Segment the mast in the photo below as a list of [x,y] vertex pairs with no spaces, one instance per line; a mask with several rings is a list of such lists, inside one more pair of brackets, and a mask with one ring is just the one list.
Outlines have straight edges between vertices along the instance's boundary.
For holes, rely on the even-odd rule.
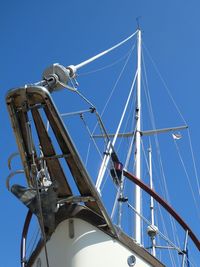
[[[136,139],[135,143],[136,145],[135,149],[136,165],[136,175],[140,180],[141,174],[141,123],[141,31],[142,30],[138,29],[137,38],[137,86],[136,107],[136,118],[135,116],[136,122]],[[141,244],[141,219],[139,215],[138,214],[141,214],[141,191],[140,187],[136,185],[135,190],[135,206],[137,214],[136,213],[135,216],[135,238],[137,243]]]
[[[151,225],[149,229],[149,235],[151,232],[150,238],[151,236],[152,246],[152,255],[155,256],[156,256],[155,239],[156,232],[154,216],[154,200],[152,196],[150,198],[150,203],[151,219]],[[152,152],[151,145],[148,150],[149,162],[149,173],[150,183],[150,187],[153,191],[153,185],[152,168]]]

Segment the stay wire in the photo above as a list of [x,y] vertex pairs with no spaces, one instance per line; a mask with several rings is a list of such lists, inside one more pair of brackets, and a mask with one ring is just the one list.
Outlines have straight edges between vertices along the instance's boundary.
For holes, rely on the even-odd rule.
[[41,172],[38,172],[37,177],[35,181],[36,191],[38,203],[39,209],[39,222],[41,230],[43,237],[44,243],[45,255],[47,266],[48,267],[49,267],[48,253],[46,243],[46,236],[44,226],[43,212],[42,211],[41,200],[38,184],[38,180],[40,173]]
[[143,41],[143,43],[144,47],[154,67],[158,75],[164,86],[164,87],[166,90],[169,96],[172,101],[173,104],[181,118],[185,124],[186,126],[187,124],[187,123],[181,111],[175,101],[169,89],[169,87],[168,87],[166,82],[165,81],[165,80],[161,74],[161,73],[158,68],[157,65],[153,59],[149,51],[145,45]]
[[[161,154],[160,147],[158,139],[158,135],[156,134],[155,133],[154,138],[156,146],[158,161],[159,159],[159,164],[161,176],[163,180],[163,186],[160,188],[163,189],[164,187],[165,192],[164,192],[167,200],[170,204],[170,200],[169,193],[167,187],[166,176],[165,178],[164,168],[163,166]],[[144,66],[145,81],[146,83],[144,88],[146,88],[146,91],[147,103],[149,107],[149,111],[152,125],[153,129],[156,129],[155,120],[153,111],[151,98],[150,96],[148,84],[147,75],[144,59],[144,54],[142,53],[143,66]],[[144,44],[143,45],[145,48]]]
[[188,173],[182,157],[181,154],[180,150],[177,143],[175,139],[174,138],[174,142],[178,155],[180,160],[183,167],[183,169],[185,173],[189,186],[191,192],[193,197],[193,199],[196,209],[199,220],[200,222],[200,213],[196,198],[195,197],[194,190],[193,190],[189,175]]
[[137,30],[128,37],[115,45],[108,49],[92,57],[91,58],[84,61],[75,66],[76,69],[78,69],[88,64],[105,55],[117,48],[119,47],[134,37],[138,32],[138,30]]
[[[182,252],[180,248],[175,245],[172,241],[158,230],[158,234],[167,242],[174,248],[179,252]],[[148,225],[151,225],[151,222],[144,217],[143,215],[136,211],[136,210],[128,201],[127,203],[128,207],[130,207],[135,213],[141,217],[144,222]]]
[[131,50],[127,52],[129,53],[127,53],[122,57],[112,63],[105,66],[91,71],[80,73],[79,72],[78,76],[84,76],[92,74],[97,72],[102,71],[106,69],[110,68],[122,61],[134,50],[135,46],[135,43],[134,46],[130,49]]
[[[118,202],[118,199],[120,195],[121,192],[122,194],[125,188],[125,183],[126,181],[124,176],[122,176],[122,180],[121,185],[118,190],[116,196],[112,211],[111,216],[112,220],[113,219],[115,214]],[[134,133],[133,138],[132,136],[131,141],[128,153],[127,154],[126,161],[124,167],[126,169],[127,169],[130,161],[131,155],[133,148],[133,144],[135,139],[136,127],[135,125]],[[136,159],[135,160],[136,162]]]
[[[26,253],[30,248],[30,252],[29,255],[31,255],[33,253],[36,243],[37,242],[39,237],[40,231],[41,230],[40,227],[38,227],[35,232],[30,241],[27,247]],[[35,238],[34,236],[35,234]]]
[[89,128],[83,116],[84,115],[80,116],[81,119],[90,137],[93,142],[96,149],[99,154],[99,155],[102,160],[102,155],[95,141]]
[[129,61],[133,52],[135,47],[135,42],[131,49],[130,53],[129,53],[125,62],[123,66],[121,71],[120,72],[117,78],[116,82],[115,82],[110,94],[105,104],[100,116],[103,117],[103,116],[108,105],[111,99],[118,84],[122,76]]
[[[89,128],[86,122],[87,121],[85,121],[83,116],[80,116],[88,133],[93,142],[96,149],[102,161],[102,158],[103,160],[102,155],[92,135],[92,133]],[[107,137],[108,138],[109,138],[107,133],[102,122],[101,122],[103,126],[104,133]],[[107,166],[106,169],[109,174],[109,170]],[[98,112],[97,115],[98,117]],[[113,150],[114,152],[114,147]]]
[[[145,79],[144,84],[145,93],[146,93],[147,104],[149,111],[150,118],[153,129],[156,129],[155,124],[155,120],[152,105],[152,103],[149,90],[147,75],[145,62],[144,58],[144,54],[142,52],[142,58],[144,71],[144,75]],[[174,240],[176,240],[180,245],[180,241],[178,237],[178,236],[175,235],[175,232],[177,232],[177,229],[175,224],[174,223],[173,219],[170,216],[170,220],[171,226],[173,230],[173,234]],[[164,183],[165,193],[168,197],[169,198],[165,176],[166,175],[162,175]],[[157,149],[159,149],[160,151],[158,139],[157,134],[154,138],[156,143],[157,143]],[[162,163],[162,161],[160,157],[159,157],[161,161],[161,165]],[[162,165],[161,168],[164,172]],[[161,157],[160,153],[159,151],[159,154]],[[162,173],[164,174],[163,171]]]
[[191,136],[189,128],[187,130],[189,142],[190,149],[193,163],[194,170],[197,186],[199,195],[200,197],[200,188],[199,179],[197,171],[196,164],[194,156],[193,148],[192,143]]

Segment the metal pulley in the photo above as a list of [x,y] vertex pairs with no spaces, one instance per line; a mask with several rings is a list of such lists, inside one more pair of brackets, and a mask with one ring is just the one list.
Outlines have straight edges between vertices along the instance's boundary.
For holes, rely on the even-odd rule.
[[72,65],[68,67],[65,67],[57,63],[55,63],[46,69],[43,73],[43,78],[46,82],[48,87],[48,90],[51,92],[59,90],[63,88],[66,88],[70,90],[75,91],[75,86],[72,87],[68,85],[70,81],[71,83],[74,78],[75,78],[76,68]]

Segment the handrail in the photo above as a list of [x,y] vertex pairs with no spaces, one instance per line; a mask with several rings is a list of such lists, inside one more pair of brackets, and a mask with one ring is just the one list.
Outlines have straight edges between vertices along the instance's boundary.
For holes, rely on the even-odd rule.
[[140,180],[132,174],[125,170],[123,170],[123,175],[129,179],[131,181],[137,185],[141,188],[151,196],[159,203],[161,204],[161,206],[165,208],[172,216],[182,227],[185,231],[188,231],[188,234],[200,252],[200,242],[197,237],[191,229],[185,222],[170,205],[163,199],[153,190],[147,185]]
[[26,265],[26,243],[28,231],[32,216],[32,213],[29,209],[25,220],[25,221],[22,233],[21,242],[20,254],[21,256],[21,267],[25,267]]

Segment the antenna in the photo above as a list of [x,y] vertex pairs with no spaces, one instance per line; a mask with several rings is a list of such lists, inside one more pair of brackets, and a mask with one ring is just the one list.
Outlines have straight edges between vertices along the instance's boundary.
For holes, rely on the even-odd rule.
[[139,16],[137,18],[136,16],[137,29],[140,30],[140,19],[143,17]]

